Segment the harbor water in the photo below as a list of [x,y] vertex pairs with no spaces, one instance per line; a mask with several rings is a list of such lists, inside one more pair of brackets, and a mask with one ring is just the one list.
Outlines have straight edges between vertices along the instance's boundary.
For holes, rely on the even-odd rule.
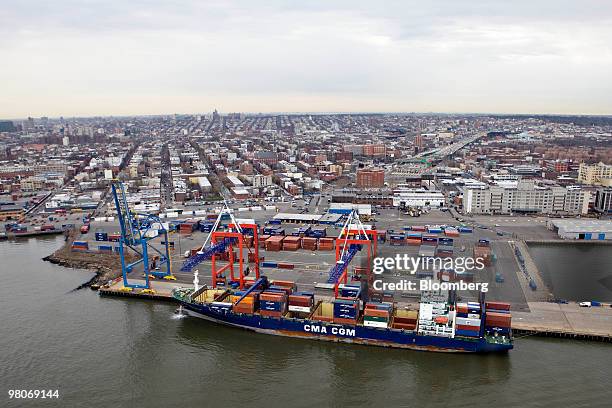
[[[61,237],[0,243],[2,257],[0,295],[2,322],[0,341],[0,406],[15,407],[125,407],[216,406],[233,407],[245,404],[251,408],[280,406],[303,407],[370,407],[374,406],[397,407],[556,407],[563,406],[610,407],[612,390],[609,386],[609,364],[611,348],[610,344],[529,337],[516,340],[515,349],[506,355],[467,355],[421,352],[327,343],[254,334],[190,318],[176,318],[174,304],[100,297],[90,289],[72,290],[92,276],[91,272],[68,269],[44,262],[40,259],[63,244]],[[59,400],[10,400],[7,393],[12,389],[58,389]]]
[[612,246],[600,244],[578,244],[561,243],[557,244],[529,244],[529,250],[546,284],[557,298],[575,301],[612,301]]

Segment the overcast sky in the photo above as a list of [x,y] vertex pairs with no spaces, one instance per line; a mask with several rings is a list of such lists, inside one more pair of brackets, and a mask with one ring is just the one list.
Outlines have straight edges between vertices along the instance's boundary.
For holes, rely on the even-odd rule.
[[289,1],[35,0],[7,0],[0,6],[0,117],[106,115],[210,112],[215,108],[223,112],[353,111],[574,113],[612,114],[612,0],[562,0],[330,1]]

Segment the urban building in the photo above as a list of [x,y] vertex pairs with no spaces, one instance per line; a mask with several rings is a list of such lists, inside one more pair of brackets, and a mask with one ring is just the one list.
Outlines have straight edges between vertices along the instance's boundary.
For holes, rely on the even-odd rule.
[[384,181],[385,177],[384,170],[380,168],[366,168],[357,170],[356,179],[356,186],[359,188],[380,188],[384,186]]
[[557,232],[560,238],[564,239],[583,240],[612,240],[612,221],[606,220],[589,220],[567,219],[555,219],[548,222],[547,226],[549,229]]
[[596,164],[589,164],[581,163],[579,167],[578,176],[578,182],[589,185],[595,185],[612,187],[612,165],[608,165],[600,162]]
[[612,188],[609,187],[605,188],[601,188],[597,190],[595,194],[595,198],[594,207],[595,211],[602,213],[612,213]]
[[444,195],[438,191],[432,191],[421,189],[402,189],[394,191],[392,199],[393,205],[395,207],[424,207],[428,206],[433,207],[440,207],[444,205],[445,201]]
[[502,214],[525,213],[560,214],[587,214],[590,197],[590,193],[581,189],[571,189],[559,186],[545,187],[536,186],[533,181],[522,180],[517,183],[516,187],[496,186],[489,186],[485,188],[467,188],[464,192],[463,204],[465,213],[472,214]]

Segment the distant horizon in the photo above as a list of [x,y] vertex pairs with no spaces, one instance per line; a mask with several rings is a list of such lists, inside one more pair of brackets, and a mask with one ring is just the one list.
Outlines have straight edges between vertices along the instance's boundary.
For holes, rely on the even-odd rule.
[[[226,111],[217,111],[219,115],[240,114],[251,116],[275,116],[284,115],[288,116],[309,115],[321,116],[326,115],[419,115],[478,116],[523,116],[546,117],[550,116],[567,117],[612,117],[612,113],[604,114],[580,113],[537,113],[515,112],[455,112],[433,111],[352,111],[289,111],[283,112],[279,111],[259,112],[255,112],[232,110]],[[83,115],[47,115],[7,118],[9,117],[0,117],[0,121],[24,121],[31,117],[33,119],[40,119],[44,117],[50,119],[79,119],[102,118],[120,118],[143,117],[157,117],[178,115],[179,116],[196,116],[200,115],[204,116],[213,114],[214,110],[205,112],[183,112],[140,114],[105,114]]]

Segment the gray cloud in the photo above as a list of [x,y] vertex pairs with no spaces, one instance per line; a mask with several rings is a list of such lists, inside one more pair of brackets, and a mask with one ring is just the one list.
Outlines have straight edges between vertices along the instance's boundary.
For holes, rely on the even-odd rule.
[[0,9],[0,51],[4,57],[0,72],[5,84],[0,102],[0,116],[155,113],[179,111],[193,112],[218,108],[229,111],[364,111],[459,111],[612,113],[612,87],[608,78],[612,65],[612,5],[605,1],[468,1],[319,1],[297,2],[265,1],[46,1],[20,1]]

